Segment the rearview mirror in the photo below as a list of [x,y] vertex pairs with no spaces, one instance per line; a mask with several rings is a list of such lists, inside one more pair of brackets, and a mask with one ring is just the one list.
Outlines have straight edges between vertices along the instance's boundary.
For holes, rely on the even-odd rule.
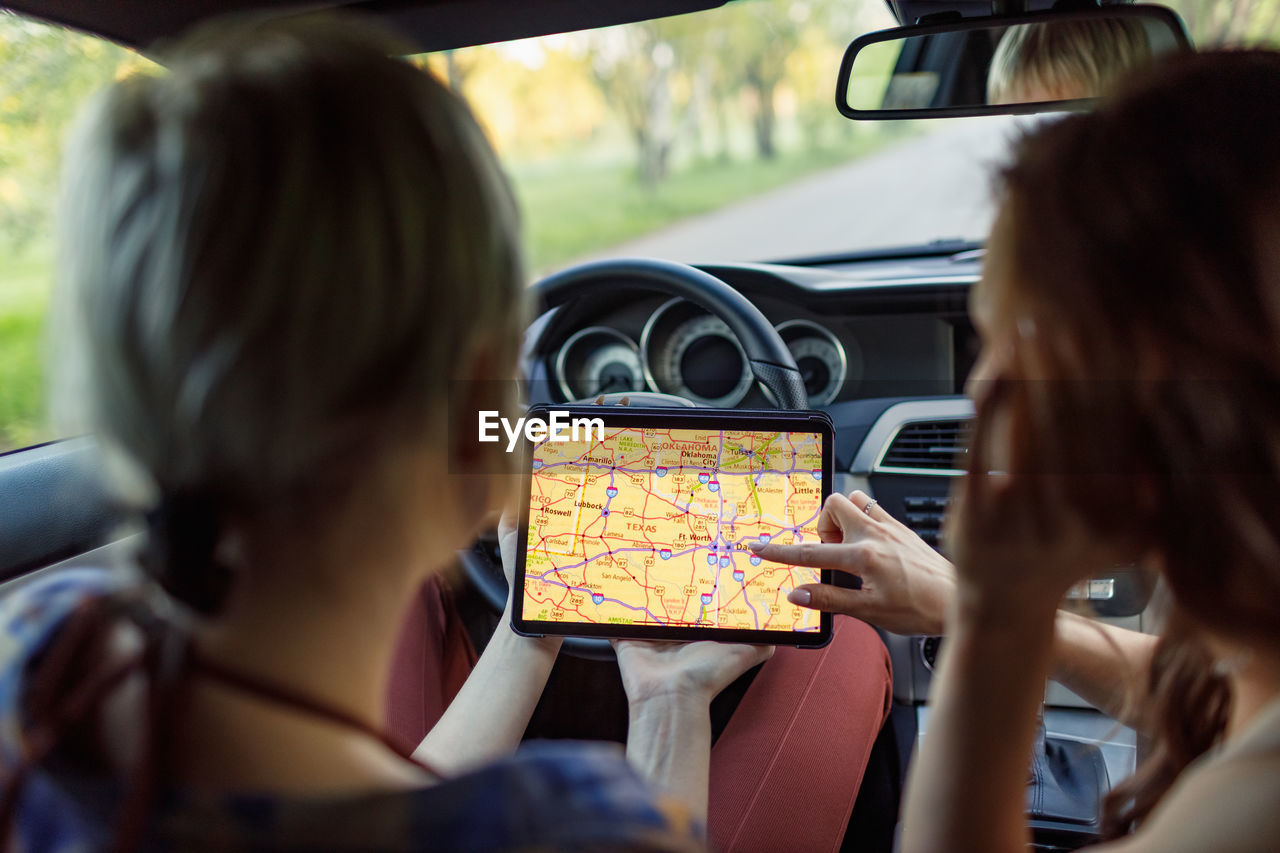
[[860,120],[875,120],[1024,113],[1086,108],[1118,82],[1164,54],[1191,48],[1180,18],[1166,7],[1139,5],[954,20],[869,33],[855,40],[845,52],[837,84],[837,105],[843,116]]

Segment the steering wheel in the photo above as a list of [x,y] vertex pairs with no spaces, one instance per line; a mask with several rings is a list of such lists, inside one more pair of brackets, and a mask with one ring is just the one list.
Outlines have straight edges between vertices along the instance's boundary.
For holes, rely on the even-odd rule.
[[[542,279],[532,287],[539,315],[581,297],[600,294],[600,287],[624,282],[645,289],[686,299],[723,321],[741,344],[754,378],[769,391],[777,408],[798,409],[808,408],[803,378],[787,345],[759,309],[732,287],[714,276],[685,264],[653,259],[618,259],[592,262],[574,266]],[[498,551],[496,536],[486,536],[459,555],[466,577],[498,615],[503,612],[509,594]],[[608,641],[596,638],[567,638],[561,650],[571,655],[593,659],[608,659],[614,655]],[[664,396],[674,405],[695,405],[683,398],[639,392],[630,395],[638,403],[661,405]],[[609,395],[609,402],[628,395]]]

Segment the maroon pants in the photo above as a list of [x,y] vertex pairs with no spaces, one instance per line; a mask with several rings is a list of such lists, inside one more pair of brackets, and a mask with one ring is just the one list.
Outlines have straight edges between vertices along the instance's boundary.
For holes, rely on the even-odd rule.
[[[861,621],[837,616],[833,641],[821,651],[780,648],[754,679],[711,751],[709,834],[712,848],[722,851],[826,851],[839,849],[873,743],[890,710],[892,675],[888,653],[876,632]],[[435,577],[425,585],[408,616],[395,657],[388,701],[389,731],[413,745],[437,722],[476,662],[476,656],[446,589]]]

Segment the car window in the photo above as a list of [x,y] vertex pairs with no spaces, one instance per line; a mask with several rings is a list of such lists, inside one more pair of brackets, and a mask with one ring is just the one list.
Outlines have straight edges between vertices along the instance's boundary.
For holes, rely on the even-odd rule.
[[1162,0],[1161,4],[1173,9],[1183,20],[1194,44],[1201,50],[1216,47],[1247,46],[1280,48],[1280,5],[1272,0]]
[[[415,57],[469,100],[506,165],[521,200],[531,276],[577,261],[601,256],[648,255],[695,262],[775,260],[984,238],[992,216],[988,177],[1025,119],[998,117],[938,121],[850,122],[837,115],[833,100],[836,69],[845,45],[862,32],[896,25],[883,0],[736,0],[720,8],[674,18]],[[62,139],[79,104],[105,83],[148,64],[145,58],[105,41],[0,11],[0,452],[57,437],[46,419],[44,318],[52,280],[51,226]],[[1273,0],[1171,0],[1198,44],[1280,44],[1280,5]]]
[[0,11],[0,452],[57,438],[47,419],[44,387],[46,343],[44,333],[44,320],[53,277],[51,230],[63,139],[79,106],[91,94],[115,78],[148,64],[145,59],[110,42]]

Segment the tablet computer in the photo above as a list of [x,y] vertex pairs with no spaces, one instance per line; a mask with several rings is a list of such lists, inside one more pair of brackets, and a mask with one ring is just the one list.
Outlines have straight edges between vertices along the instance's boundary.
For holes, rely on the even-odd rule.
[[533,407],[526,418],[524,480],[512,621],[518,633],[692,641],[702,639],[808,647],[824,646],[831,637],[831,615],[791,604],[786,594],[803,583],[830,582],[830,572],[763,561],[747,545],[758,538],[790,543],[817,541],[817,520],[832,484],[832,423],[824,413],[695,409],[644,409],[598,406]]

